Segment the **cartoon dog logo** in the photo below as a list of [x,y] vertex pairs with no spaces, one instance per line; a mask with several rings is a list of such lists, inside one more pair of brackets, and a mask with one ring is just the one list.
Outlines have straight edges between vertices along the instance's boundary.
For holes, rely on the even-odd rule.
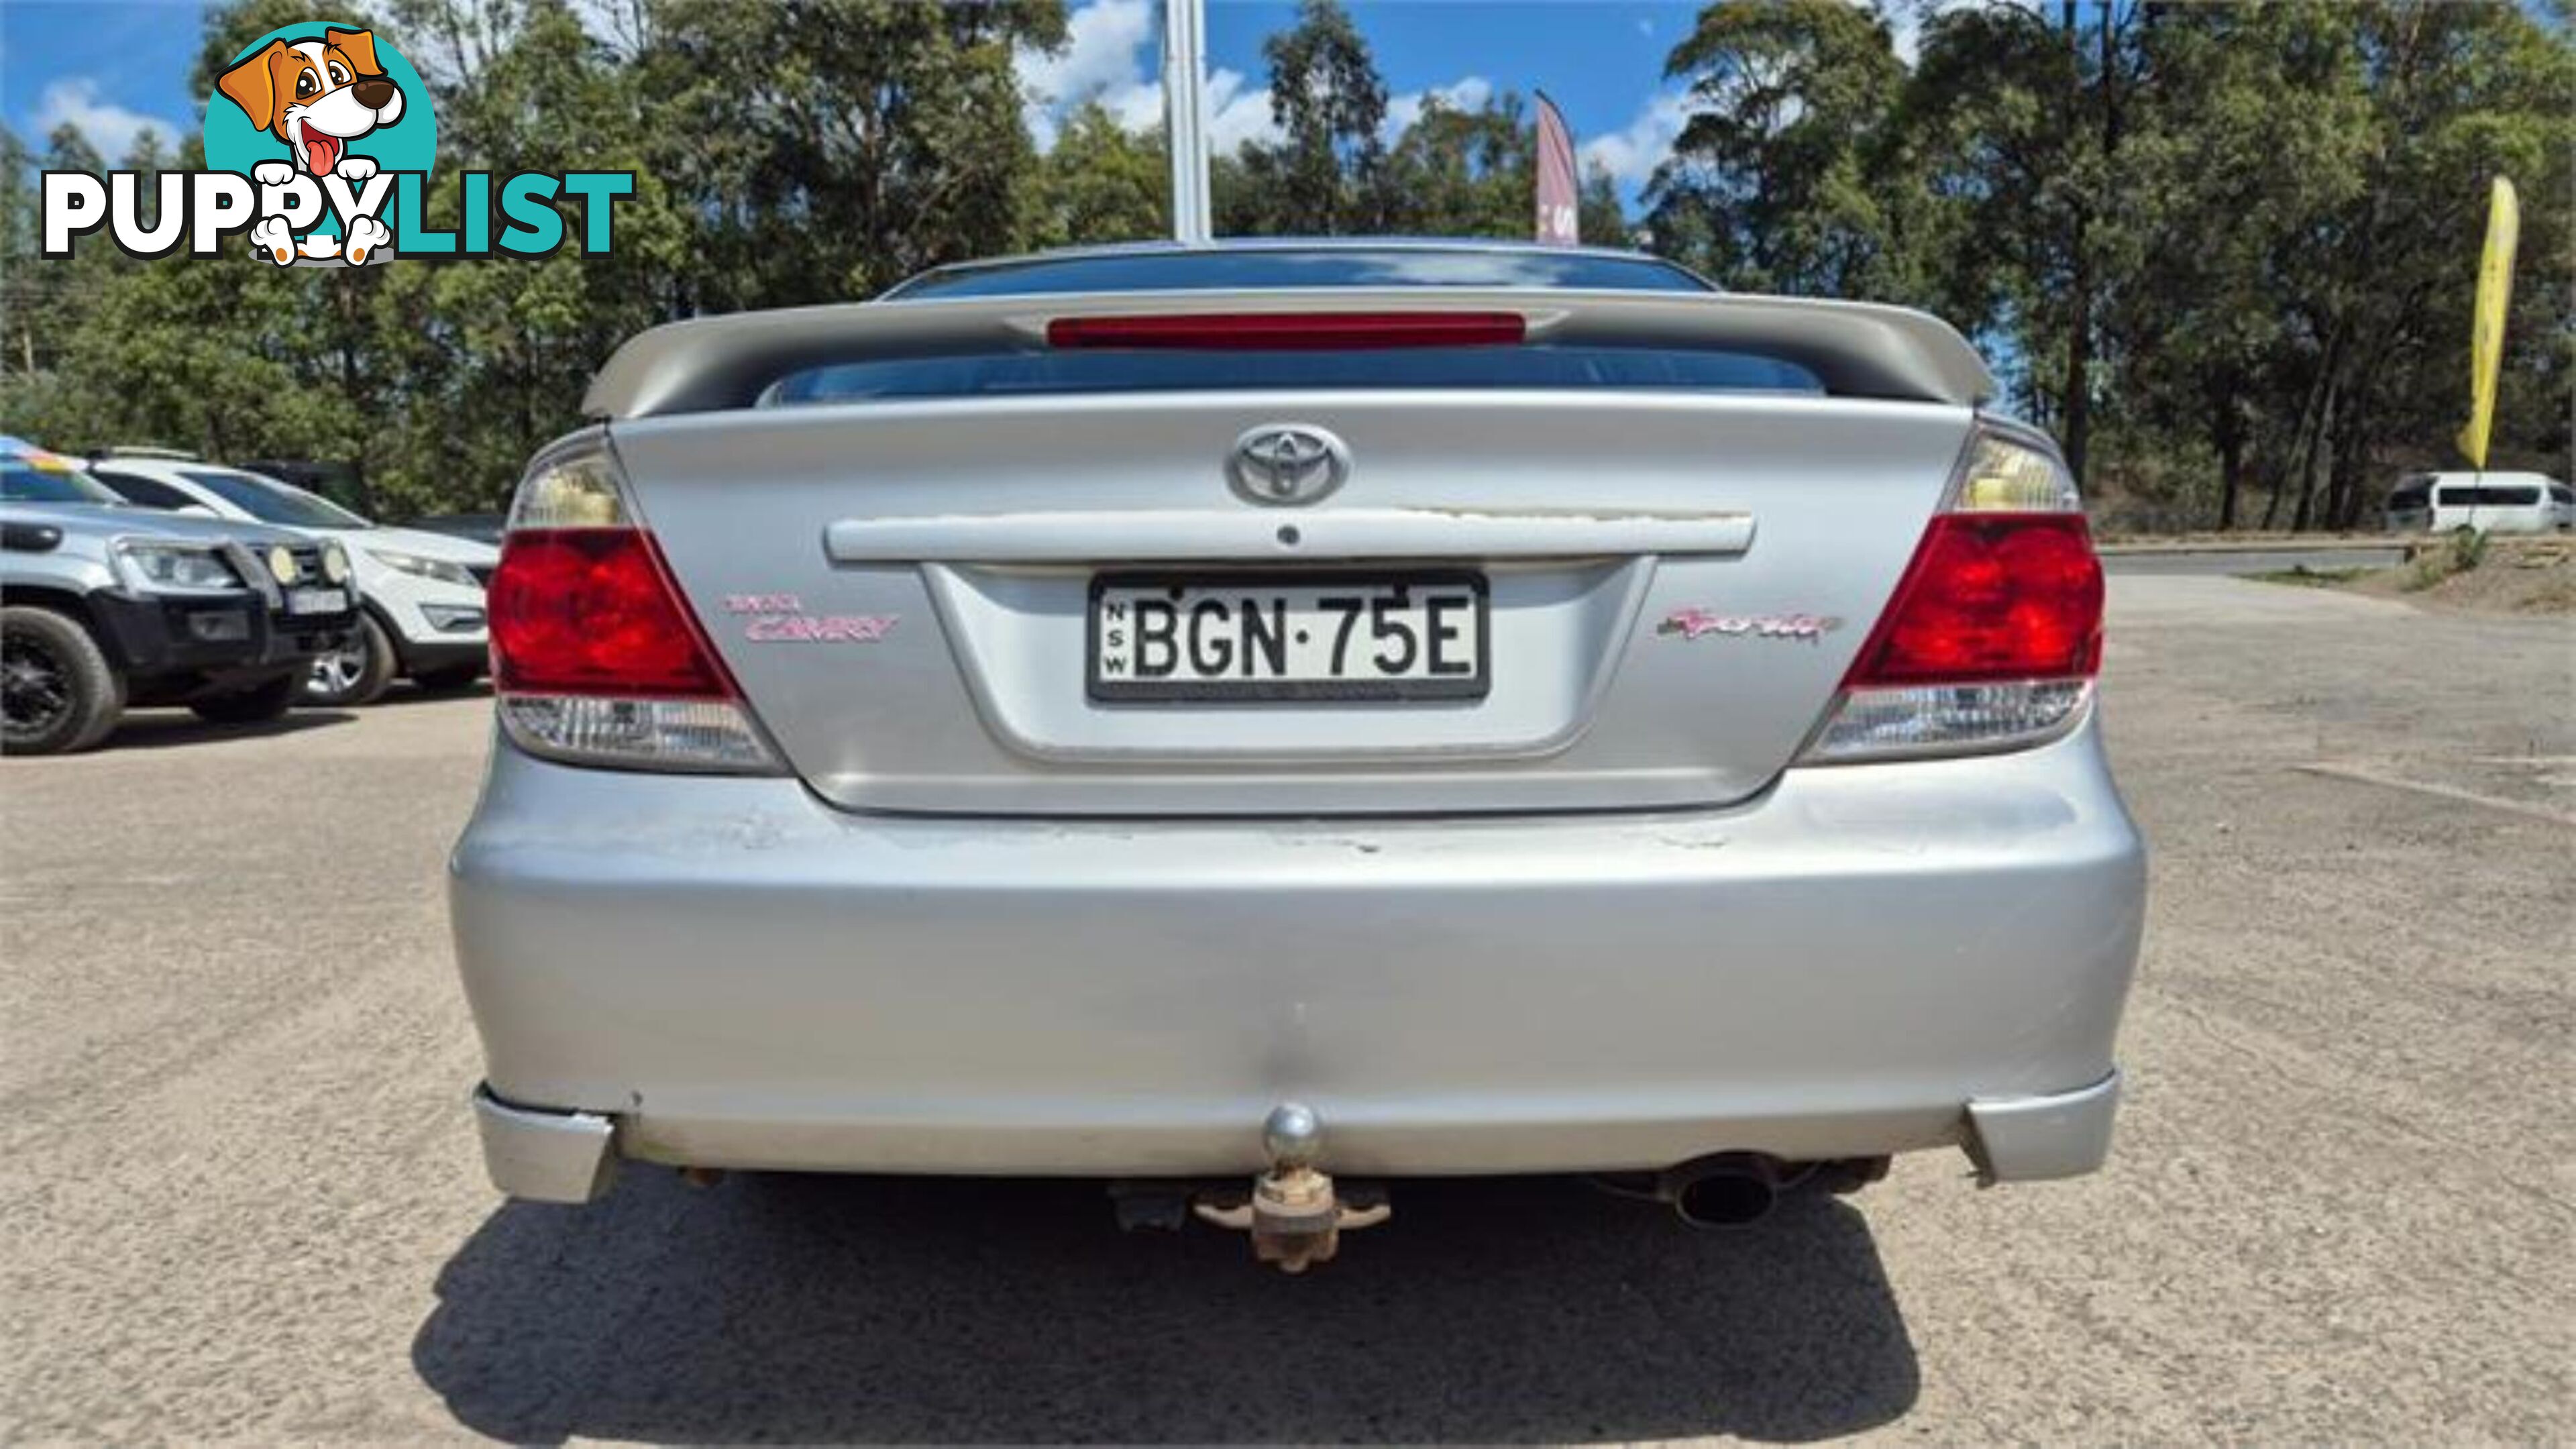
[[[299,170],[317,178],[334,174],[354,184],[369,180],[378,170],[374,159],[347,154],[350,142],[402,117],[406,96],[378,62],[373,32],[326,29],[319,40],[275,40],[236,64],[218,78],[218,90],[242,109],[254,125],[285,143],[294,160],[260,162],[253,178],[265,184],[284,184]],[[360,217],[349,224],[344,251],[351,264],[363,264],[367,256],[390,240],[390,227],[374,217]],[[252,241],[281,265],[291,262],[297,245],[283,218],[270,217],[252,228]],[[343,250],[323,236],[318,255]],[[303,249],[311,256],[318,251],[309,241]]]

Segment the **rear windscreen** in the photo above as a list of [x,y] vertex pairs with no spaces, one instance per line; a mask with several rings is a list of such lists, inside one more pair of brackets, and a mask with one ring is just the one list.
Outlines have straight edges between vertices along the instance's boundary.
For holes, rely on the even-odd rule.
[[1365,349],[1348,351],[1174,350],[1051,350],[852,362],[799,371],[775,383],[762,398],[763,405],[1081,393],[1216,390],[1423,388],[1653,389],[1814,394],[1826,391],[1816,374],[1797,364],[1749,353],[1669,348],[1535,345]]

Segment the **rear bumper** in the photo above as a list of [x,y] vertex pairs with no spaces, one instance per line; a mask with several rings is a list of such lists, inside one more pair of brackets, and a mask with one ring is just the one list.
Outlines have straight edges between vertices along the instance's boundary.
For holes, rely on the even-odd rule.
[[[603,1197],[613,1184],[620,1151],[616,1120],[607,1114],[530,1109],[503,1102],[482,1085],[471,1096],[488,1176],[505,1196],[531,1201],[579,1204]],[[2107,1154],[2121,1078],[2116,1074],[2072,1092],[2040,1096],[1984,1099],[1967,1104],[1968,1124],[1962,1145],[1977,1165],[1981,1182],[2042,1180],[2083,1175],[2098,1168]]]
[[496,1181],[522,1196],[559,1197],[605,1180],[582,1155],[754,1168],[1145,1176],[1254,1171],[1262,1114],[1291,1097],[1322,1113],[1333,1170],[1393,1175],[1651,1168],[1721,1149],[1810,1159],[1962,1145],[1993,1180],[2074,1175],[2101,1161],[2116,1097],[2112,1044],[2136,955],[2144,857],[2088,725],[2055,745],[1999,758],[1792,771],[1757,802],[1689,814],[1382,821],[1039,822],[876,817],[834,811],[792,781],[615,774],[550,765],[498,746],[488,789],[451,862],[458,956],[499,1102],[482,1113]]

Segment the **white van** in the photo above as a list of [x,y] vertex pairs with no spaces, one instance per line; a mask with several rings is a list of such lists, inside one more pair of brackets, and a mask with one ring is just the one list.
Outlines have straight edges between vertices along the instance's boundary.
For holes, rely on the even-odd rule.
[[2447,532],[2465,527],[2484,532],[2533,533],[2576,529],[2576,490],[2536,472],[2445,472],[2407,475],[2389,495],[2384,511],[2385,528],[2393,532]]

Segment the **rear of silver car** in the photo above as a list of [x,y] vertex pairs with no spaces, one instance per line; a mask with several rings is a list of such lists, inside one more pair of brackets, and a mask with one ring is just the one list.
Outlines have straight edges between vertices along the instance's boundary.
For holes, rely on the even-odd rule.
[[1202,1179],[1277,1168],[1279,1109],[1323,1128],[1291,1151],[1338,1175],[1646,1172],[1711,1160],[1783,1170],[1953,1144],[1991,1180],[2071,1176],[2102,1161],[2117,1091],[2112,1042],[2138,945],[2143,851],[2107,773],[2092,714],[2101,582],[2071,489],[2045,440],[1978,416],[1984,370],[1940,323],[1890,309],[1524,287],[969,295],[680,324],[629,343],[593,388],[602,422],[532,464],[491,594],[502,734],[451,875],[457,950],[489,1063],[477,1101],[495,1181],[516,1196],[583,1201],[621,1157],[708,1167]]

